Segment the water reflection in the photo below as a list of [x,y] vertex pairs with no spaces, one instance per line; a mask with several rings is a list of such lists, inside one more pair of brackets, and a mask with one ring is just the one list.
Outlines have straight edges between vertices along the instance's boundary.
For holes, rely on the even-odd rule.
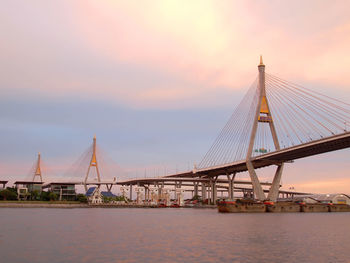
[[1,208],[0,213],[1,230],[0,235],[0,262],[148,262],[338,262],[349,262],[350,254],[350,236],[349,213],[281,214],[220,214],[211,209],[54,209],[22,209]]

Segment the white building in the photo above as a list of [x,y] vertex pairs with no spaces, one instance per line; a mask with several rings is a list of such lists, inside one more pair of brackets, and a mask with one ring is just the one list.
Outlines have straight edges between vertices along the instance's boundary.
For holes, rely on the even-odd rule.
[[300,200],[306,203],[324,203],[341,204],[345,204],[350,205],[350,196],[345,194],[314,194],[316,195],[313,195],[299,196],[294,199]]

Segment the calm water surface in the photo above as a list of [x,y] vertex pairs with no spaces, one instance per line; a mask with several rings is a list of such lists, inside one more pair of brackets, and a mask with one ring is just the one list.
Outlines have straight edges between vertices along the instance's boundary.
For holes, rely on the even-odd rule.
[[0,208],[0,262],[74,262],[206,262],[350,262],[350,213],[322,213],[306,214],[302,213],[284,214],[220,214],[214,209],[129,209],[97,208],[90,209]]

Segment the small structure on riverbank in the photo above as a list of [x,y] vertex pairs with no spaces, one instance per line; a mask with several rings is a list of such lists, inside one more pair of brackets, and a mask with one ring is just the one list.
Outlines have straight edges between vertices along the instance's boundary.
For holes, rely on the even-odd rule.
[[92,204],[102,204],[103,201],[101,192],[100,191],[99,187],[91,187],[86,191],[86,195],[88,199],[88,202]]
[[299,201],[303,202],[307,204],[315,204],[319,203],[328,204],[345,204],[350,205],[350,196],[346,194],[338,193],[340,194],[320,194],[304,195],[298,196],[292,199],[289,199],[289,201]]
[[100,188],[98,187],[91,187],[87,190],[86,194],[89,203],[94,204],[102,204],[104,200],[104,198],[113,198],[117,196],[115,195],[109,191],[100,191]]
[[350,205],[350,196],[345,194],[318,194],[314,195],[311,195],[310,198],[314,199],[321,203],[340,204],[345,204]]
[[[8,181],[0,180],[0,189],[5,189],[5,185],[9,182]],[[1,185],[2,185],[2,186],[1,187]]]

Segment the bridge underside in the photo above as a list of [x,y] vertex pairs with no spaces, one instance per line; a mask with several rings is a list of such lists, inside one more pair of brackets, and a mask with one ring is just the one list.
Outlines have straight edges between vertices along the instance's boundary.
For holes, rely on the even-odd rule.
[[[226,192],[228,198],[234,199],[234,192],[241,192],[244,197],[253,198],[253,192],[252,181],[232,180],[235,178],[231,178],[231,182],[227,179],[221,179],[217,178],[214,182],[211,178],[197,178],[175,177],[162,177],[160,178],[142,178],[120,181],[116,184],[124,186],[129,186],[131,190],[130,193],[130,199],[132,199],[132,186],[145,187],[145,193],[149,193],[149,189],[152,187],[158,188],[158,191],[167,187],[170,187],[175,193],[177,188],[182,188],[186,192],[191,192],[192,196],[199,195],[204,199],[208,199],[210,203],[214,204],[217,199],[217,194],[221,193],[222,198]],[[279,192],[280,197],[293,197],[299,195],[310,195],[310,193],[299,192],[283,190]],[[268,188],[272,185],[266,182],[265,182],[260,184]],[[269,193],[269,189],[263,189],[263,193]],[[183,176],[186,174],[180,174]]]

